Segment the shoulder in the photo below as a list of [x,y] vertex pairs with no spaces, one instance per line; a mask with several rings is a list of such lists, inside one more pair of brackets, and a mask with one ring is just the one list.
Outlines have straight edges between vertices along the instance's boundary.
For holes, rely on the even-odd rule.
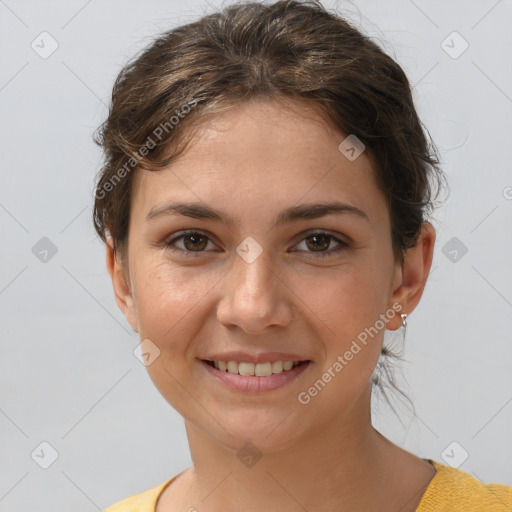
[[154,512],[157,501],[164,490],[176,477],[174,477],[169,480],[141,493],[122,499],[104,510],[104,512]]
[[485,484],[468,473],[452,467],[444,465],[432,460],[427,460],[435,466],[436,472],[421,500],[416,512],[448,512],[464,510],[466,512],[510,512],[512,508],[512,487],[501,484]]

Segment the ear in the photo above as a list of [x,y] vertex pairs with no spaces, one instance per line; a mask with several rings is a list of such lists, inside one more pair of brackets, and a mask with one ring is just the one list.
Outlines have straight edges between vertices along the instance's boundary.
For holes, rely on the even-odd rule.
[[135,332],[138,332],[138,325],[136,313],[130,285],[126,277],[118,255],[114,249],[112,240],[109,236],[106,246],[106,265],[112,281],[116,302],[118,306]]
[[404,262],[403,266],[398,268],[397,278],[393,284],[394,288],[388,308],[397,302],[401,304],[402,308],[393,319],[389,321],[386,328],[390,330],[395,330],[400,328],[402,324],[402,320],[400,314],[405,313],[409,315],[416,307],[422,296],[431,267],[436,236],[435,228],[428,222],[423,222],[421,230],[416,246],[405,251],[404,256]]

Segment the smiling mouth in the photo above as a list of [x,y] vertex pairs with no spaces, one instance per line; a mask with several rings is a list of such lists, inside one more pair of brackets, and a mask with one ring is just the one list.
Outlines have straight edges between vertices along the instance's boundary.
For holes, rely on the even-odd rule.
[[257,376],[264,377],[289,371],[296,367],[309,362],[310,361],[278,361],[257,363],[230,361],[218,361],[202,360],[212,367],[220,371],[245,376]]

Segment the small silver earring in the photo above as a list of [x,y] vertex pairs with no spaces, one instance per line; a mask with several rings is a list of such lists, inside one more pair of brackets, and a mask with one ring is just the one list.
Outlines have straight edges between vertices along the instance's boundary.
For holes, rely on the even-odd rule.
[[396,330],[394,332],[398,331],[402,327],[404,328],[402,334],[400,342],[396,340],[396,335],[392,336],[391,335],[392,339],[391,343],[387,344],[386,348],[390,351],[396,355],[401,356],[403,352],[405,344],[406,333],[407,321],[407,314],[401,314],[402,321],[402,325]]
[[398,346],[399,350],[398,355],[402,355],[405,348],[405,344],[407,329],[407,318],[408,314],[404,313],[402,315],[401,313],[402,323],[401,328],[403,328],[402,338],[401,341]]

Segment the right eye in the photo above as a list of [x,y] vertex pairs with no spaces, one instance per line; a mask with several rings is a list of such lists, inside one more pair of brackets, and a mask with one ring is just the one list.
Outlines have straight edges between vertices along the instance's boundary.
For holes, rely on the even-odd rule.
[[[206,234],[193,230],[189,230],[182,233],[178,236],[171,239],[165,242],[165,246],[174,252],[179,252],[187,256],[194,256],[199,255],[193,253],[202,253],[207,245],[209,240],[213,244]],[[177,248],[173,245],[179,241],[183,241],[183,248]]]

